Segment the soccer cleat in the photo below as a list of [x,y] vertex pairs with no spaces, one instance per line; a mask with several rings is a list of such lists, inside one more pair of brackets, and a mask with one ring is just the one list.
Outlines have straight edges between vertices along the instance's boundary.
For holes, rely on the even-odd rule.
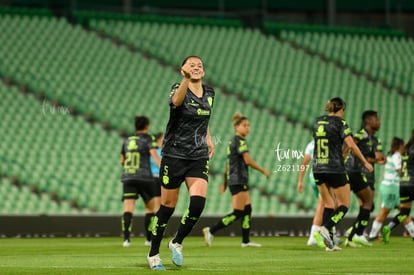
[[348,247],[358,248],[362,246],[361,245],[353,242],[354,241],[350,241],[349,239],[346,239],[345,242],[345,246]]
[[203,232],[205,244],[210,247],[212,246],[212,242],[214,238],[215,237],[211,234],[210,229],[209,227],[204,227],[206,228],[203,228],[202,232]]
[[241,246],[242,248],[249,247],[261,247],[261,244],[253,242],[243,243],[242,241]]
[[147,261],[152,271],[153,270],[166,270],[161,261],[159,254],[157,254],[151,257],[148,254],[147,257]]
[[350,235],[353,229],[353,226],[352,226],[348,228],[345,233],[344,236],[347,237]]
[[130,247],[130,241],[128,240],[124,240],[123,245],[122,243],[123,247]]
[[365,236],[361,235],[362,236],[358,235],[355,234],[352,238],[352,242],[365,246],[372,246],[372,243],[371,243],[367,240]]
[[314,232],[314,237],[318,244],[318,246],[322,248],[327,247],[330,249],[331,249],[334,247],[334,243],[331,238],[329,232],[326,228],[327,227],[322,226],[319,231]]
[[182,245],[178,243],[173,243],[171,239],[168,244],[168,247],[172,253],[172,259],[173,263],[177,266],[182,266],[183,262],[182,247]]
[[145,240],[144,245],[145,246],[150,247],[151,245],[151,241]]
[[388,244],[390,238],[391,230],[389,227],[390,226],[383,226],[382,231],[382,239],[385,244]]
[[313,234],[313,236],[317,244],[320,248],[325,248],[326,246],[324,242],[323,238],[319,231],[315,231]]
[[333,245],[335,246],[331,249],[327,247],[324,249],[328,252],[341,251],[342,249],[342,248],[336,245]]

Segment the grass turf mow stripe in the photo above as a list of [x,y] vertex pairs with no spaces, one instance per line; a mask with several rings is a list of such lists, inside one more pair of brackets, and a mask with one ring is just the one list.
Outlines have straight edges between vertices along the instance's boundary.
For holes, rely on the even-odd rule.
[[[201,236],[188,238],[183,242],[184,266],[179,268],[172,264],[170,252],[167,248],[168,238],[164,239],[161,247],[160,254],[167,271],[182,274],[357,274],[412,274],[414,270],[414,264],[412,260],[414,256],[413,241],[406,237],[392,237],[389,244],[376,243],[371,247],[353,248],[343,247],[343,251],[335,252],[327,252],[319,248],[306,246],[307,237],[255,237],[251,239],[262,244],[262,248],[240,248],[241,237],[215,237],[212,247],[206,247]],[[122,238],[6,238],[0,239],[0,274],[142,274],[153,274],[146,262],[146,256],[149,249],[145,247],[143,238],[133,238],[131,247],[127,248],[122,247]]]

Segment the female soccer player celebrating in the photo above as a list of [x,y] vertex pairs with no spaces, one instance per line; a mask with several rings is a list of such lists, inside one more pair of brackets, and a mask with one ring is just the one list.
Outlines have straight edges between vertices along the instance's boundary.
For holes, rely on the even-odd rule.
[[174,211],[178,198],[180,184],[185,181],[190,198],[189,208],[184,214],[174,239],[170,240],[168,246],[172,254],[172,260],[175,265],[182,266],[183,262],[182,247],[183,240],[190,232],[200,217],[205,205],[208,180],[208,163],[214,152],[214,146],[211,140],[208,124],[214,101],[215,94],[213,88],[203,84],[204,70],[203,62],[199,56],[189,56],[182,62],[181,73],[183,77],[181,83],[173,84],[170,96],[170,117],[166,128],[160,169],[161,191],[161,204],[155,218],[151,247],[147,259],[149,265],[152,270],[165,270],[159,255],[159,248],[168,222]]

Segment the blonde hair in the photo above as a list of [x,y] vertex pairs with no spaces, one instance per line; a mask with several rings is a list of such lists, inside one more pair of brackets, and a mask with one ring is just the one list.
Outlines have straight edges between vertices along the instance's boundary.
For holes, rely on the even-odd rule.
[[234,126],[238,126],[241,122],[248,119],[245,115],[244,117],[241,112],[238,111],[234,113],[232,117],[232,123]]

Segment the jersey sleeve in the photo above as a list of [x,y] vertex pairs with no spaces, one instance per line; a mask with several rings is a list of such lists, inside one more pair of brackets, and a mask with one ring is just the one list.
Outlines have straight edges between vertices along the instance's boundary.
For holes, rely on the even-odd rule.
[[158,145],[156,139],[154,135],[151,135],[151,145],[150,149],[157,149],[158,147]]
[[237,151],[240,155],[244,153],[249,151],[248,148],[247,142],[245,140],[239,139],[239,143],[237,147]]
[[180,84],[178,83],[176,83],[172,85],[171,88],[169,98],[169,104],[172,108],[174,105],[172,102],[172,98],[178,88]]
[[364,134],[364,129],[362,129],[353,135],[354,139],[359,140],[357,141],[361,141],[363,140],[365,135]]
[[342,127],[340,132],[341,134],[341,138],[344,139],[348,136],[352,136],[352,132],[351,129],[346,121],[342,119]]
[[375,148],[375,152],[382,152],[383,150],[382,142],[380,138],[376,138],[375,146],[374,150]]
[[396,153],[392,156],[392,160],[395,170],[398,170],[402,168],[402,159],[401,154],[397,153]]

